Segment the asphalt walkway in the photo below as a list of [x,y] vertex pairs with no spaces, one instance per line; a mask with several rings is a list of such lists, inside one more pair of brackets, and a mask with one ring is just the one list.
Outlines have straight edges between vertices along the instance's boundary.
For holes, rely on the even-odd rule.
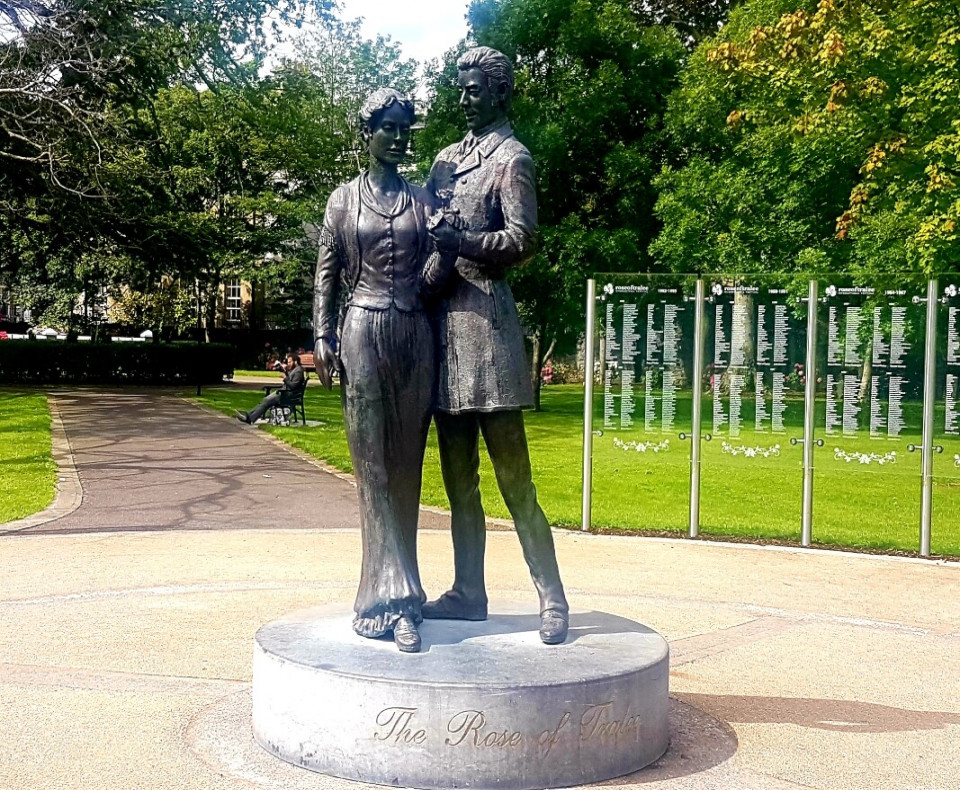
[[[310,528],[340,528],[357,526],[358,508],[353,487],[270,439],[265,433],[199,407],[182,398],[150,390],[102,393],[83,389],[51,393],[82,485],[82,505],[71,513],[30,527],[24,531],[66,533],[97,531]],[[437,517],[427,513],[428,526],[441,526]]]
[[[354,487],[256,430],[164,393],[67,391],[52,394],[62,494],[50,512],[0,527],[0,706],[0,789],[359,788],[286,765],[253,746],[249,734],[249,688],[253,635],[260,625],[296,608],[327,603],[349,606],[356,588],[360,554]],[[612,784],[643,788],[936,790],[960,787],[960,564],[817,551],[556,532],[558,556],[574,611],[597,609],[640,620],[661,632],[671,642],[672,746],[660,763]],[[536,603],[515,535],[495,531],[488,536],[487,582],[493,599]],[[424,584],[431,596],[445,588],[453,561],[445,516],[425,512],[419,542]]]

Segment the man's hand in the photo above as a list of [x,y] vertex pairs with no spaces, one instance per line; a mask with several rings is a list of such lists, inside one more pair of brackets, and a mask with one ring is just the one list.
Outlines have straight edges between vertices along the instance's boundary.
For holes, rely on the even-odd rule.
[[455,211],[444,210],[441,215],[435,215],[436,220],[428,223],[429,232],[434,241],[437,250],[443,254],[454,254],[459,252],[461,243],[462,233],[466,226],[464,222]]
[[325,338],[318,338],[315,345],[314,361],[316,370],[321,383],[327,390],[331,390],[332,386],[332,380],[334,372],[339,372],[339,363],[331,339]]

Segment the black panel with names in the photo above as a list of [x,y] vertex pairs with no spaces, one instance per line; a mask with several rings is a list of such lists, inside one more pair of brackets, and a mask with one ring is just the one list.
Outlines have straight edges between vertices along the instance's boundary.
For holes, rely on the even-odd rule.
[[901,439],[904,432],[917,427],[909,425],[907,403],[918,398],[923,377],[916,367],[917,355],[922,349],[914,347],[914,338],[923,331],[924,320],[923,297],[906,289],[887,289],[869,286],[839,286],[832,284],[825,289],[822,300],[826,305],[827,331],[826,367],[826,432],[828,436],[856,437],[865,432],[872,439]]
[[675,431],[678,394],[688,380],[693,361],[685,359],[685,351],[692,357],[692,349],[685,339],[690,330],[684,326],[688,313],[692,320],[693,304],[683,285],[653,284],[610,284],[604,289],[603,326],[604,344],[604,397],[603,425],[605,430],[622,430],[641,429],[645,432],[663,433]]
[[960,399],[960,282],[945,285],[941,301],[946,312],[944,395],[945,399],[944,418],[944,434],[951,436],[960,436],[960,411],[957,406]]
[[786,433],[790,390],[802,391],[799,385],[802,374],[802,342],[786,288],[771,286],[734,283],[712,283],[707,315],[711,322],[712,342],[706,353],[712,353],[709,384],[712,396],[712,434],[738,438],[746,428],[759,433]]

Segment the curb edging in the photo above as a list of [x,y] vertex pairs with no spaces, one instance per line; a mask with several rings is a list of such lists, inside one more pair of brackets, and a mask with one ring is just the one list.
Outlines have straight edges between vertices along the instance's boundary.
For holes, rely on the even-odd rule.
[[77,510],[83,502],[83,490],[71,445],[63,424],[59,404],[53,395],[45,393],[51,417],[51,442],[52,456],[56,467],[57,481],[55,485],[55,494],[53,502],[43,510],[26,517],[0,525],[0,536],[24,531],[61,518]]

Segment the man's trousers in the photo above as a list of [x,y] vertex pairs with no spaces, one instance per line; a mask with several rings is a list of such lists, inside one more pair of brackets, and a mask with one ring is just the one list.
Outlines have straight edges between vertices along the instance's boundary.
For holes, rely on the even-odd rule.
[[503,499],[514,521],[525,559],[540,598],[540,612],[551,610],[566,614],[569,608],[560,578],[552,535],[545,515],[538,503],[532,476],[522,412],[517,409],[489,413],[473,412],[454,414],[439,412],[435,415],[443,480],[451,506],[455,572],[453,590],[469,602],[486,605],[487,599],[484,580],[485,520],[479,489],[479,437],[482,432]]

